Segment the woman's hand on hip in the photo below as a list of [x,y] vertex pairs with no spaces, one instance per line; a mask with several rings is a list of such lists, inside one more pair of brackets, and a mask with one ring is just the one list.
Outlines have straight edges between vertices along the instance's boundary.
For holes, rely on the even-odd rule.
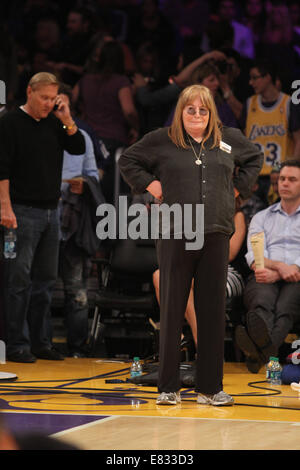
[[153,195],[156,200],[163,201],[162,188],[160,181],[156,180],[155,180],[151,182],[146,189],[149,193]]

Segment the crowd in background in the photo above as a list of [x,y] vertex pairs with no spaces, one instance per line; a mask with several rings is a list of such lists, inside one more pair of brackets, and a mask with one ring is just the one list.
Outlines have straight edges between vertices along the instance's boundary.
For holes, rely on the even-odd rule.
[[[251,60],[263,57],[268,58],[280,65],[280,78],[282,89],[290,94],[291,82],[299,76],[300,62],[300,8],[297,1],[250,0],[241,2],[226,0],[210,2],[203,0],[115,0],[64,1],[34,0],[2,2],[1,22],[0,71],[1,79],[6,83],[8,108],[24,102],[28,78],[40,71],[49,71],[59,76],[63,82],[73,87],[91,73],[100,70],[99,57],[103,44],[114,39],[121,45],[125,63],[110,64],[111,68],[118,64],[118,70],[131,81],[133,97],[145,78],[151,90],[157,90],[167,84],[170,77],[204,53],[214,50],[227,50],[234,49],[239,72],[236,82],[237,96],[243,102],[252,92],[248,83]],[[157,106],[155,111],[134,98],[139,112],[139,135],[164,124],[171,106]],[[221,63],[219,69],[222,83],[231,74],[238,74],[229,60],[229,67]]]
[[[240,121],[242,106],[253,92],[253,88],[249,85],[249,71],[253,61],[262,58],[271,60],[278,67],[277,88],[291,95],[291,84],[300,74],[300,8],[297,1],[250,0],[242,2],[230,0],[221,0],[210,2],[203,0],[98,0],[80,1],[16,0],[11,2],[2,2],[0,34],[0,78],[6,83],[6,99],[7,109],[23,104],[26,98],[26,88],[29,78],[37,72],[51,72],[72,89],[72,100],[76,114],[90,126],[104,145],[101,156],[96,159],[100,172],[104,173],[103,191],[109,201],[112,197],[113,168],[107,155],[113,154],[118,147],[129,145],[149,131],[168,124],[181,89],[186,85],[197,82],[209,86],[215,97],[221,119],[225,125],[244,128]],[[207,54],[207,60],[198,67],[197,60]],[[231,93],[235,98],[227,101]]]

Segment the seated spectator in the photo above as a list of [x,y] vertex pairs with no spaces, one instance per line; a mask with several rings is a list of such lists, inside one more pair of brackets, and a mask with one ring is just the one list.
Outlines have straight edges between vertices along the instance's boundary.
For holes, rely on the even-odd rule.
[[[248,233],[248,251],[246,257],[249,266],[253,271],[246,284],[244,292],[244,303],[247,310],[246,319],[246,326],[238,325],[235,334],[237,344],[246,356],[246,365],[251,373],[257,373],[262,365],[268,362],[270,356],[277,356],[280,347],[300,315],[300,221],[300,161],[290,160],[283,163],[280,172],[278,184],[278,189],[281,201],[256,214],[251,221]],[[264,231],[264,268],[257,269],[251,243],[251,236]]]

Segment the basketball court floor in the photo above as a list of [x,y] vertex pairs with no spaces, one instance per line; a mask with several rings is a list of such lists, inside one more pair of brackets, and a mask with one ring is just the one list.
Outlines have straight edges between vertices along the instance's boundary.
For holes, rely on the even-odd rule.
[[104,450],[108,451],[129,450],[172,450],[177,451],[202,450],[300,450],[300,394],[287,385],[270,388],[266,382],[264,368],[257,374],[249,373],[244,363],[225,363],[224,390],[234,397],[236,405],[229,407],[215,407],[197,404],[193,389],[182,388],[182,403],[175,406],[156,406],[157,391],[155,386],[140,386],[129,382],[129,362],[103,358],[67,358],[63,361],[38,360],[35,364],[21,364],[9,362],[0,365],[0,377],[6,373],[15,374],[15,380],[0,380],[0,410],[10,430],[20,432],[36,432],[56,437],[83,450]]

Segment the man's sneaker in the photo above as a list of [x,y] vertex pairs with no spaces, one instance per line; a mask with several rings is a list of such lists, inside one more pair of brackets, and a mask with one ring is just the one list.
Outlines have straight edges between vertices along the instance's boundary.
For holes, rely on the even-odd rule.
[[162,392],[158,397],[156,401],[156,404],[159,405],[175,405],[182,402],[181,401],[180,392]]
[[204,404],[218,406],[226,406],[233,405],[234,401],[232,397],[223,391],[220,391],[219,393],[212,395],[198,394],[197,401],[198,404]]

